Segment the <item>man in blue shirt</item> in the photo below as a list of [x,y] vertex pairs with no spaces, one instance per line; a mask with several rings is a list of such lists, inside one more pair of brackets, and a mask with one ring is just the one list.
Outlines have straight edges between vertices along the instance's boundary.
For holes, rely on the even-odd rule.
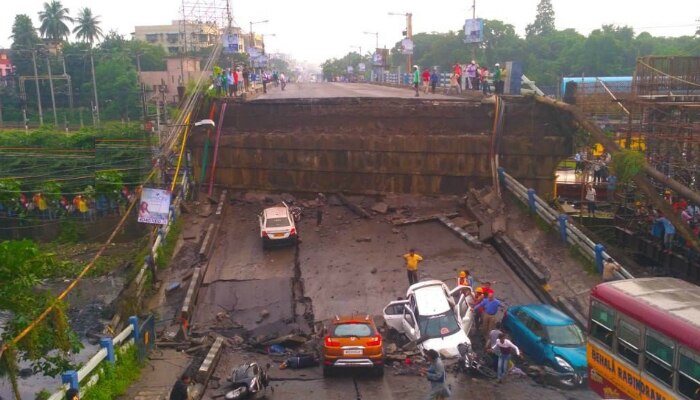
[[497,316],[498,312],[501,307],[502,303],[501,301],[495,298],[494,293],[489,293],[488,297],[475,307],[474,310],[477,311],[481,308],[484,308],[483,320],[482,327],[482,331],[485,338],[493,329],[496,325],[497,321]]
[[675,234],[675,228],[673,224],[666,217],[662,215],[658,220],[663,226],[664,230],[664,252],[671,254],[672,252],[673,242]]
[[614,196],[616,188],[617,180],[617,176],[613,174],[607,177],[607,191],[608,201],[610,202],[614,201]]

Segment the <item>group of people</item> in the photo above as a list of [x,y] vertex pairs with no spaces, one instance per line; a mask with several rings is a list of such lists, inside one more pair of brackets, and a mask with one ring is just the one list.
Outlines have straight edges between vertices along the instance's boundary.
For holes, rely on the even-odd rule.
[[[692,249],[691,243],[687,241],[683,242],[680,237],[676,237],[676,227],[664,213],[661,209],[656,209],[652,207],[643,207],[640,201],[635,202],[635,213],[640,224],[647,227],[649,234],[655,239],[659,241],[664,252],[668,254],[672,254],[674,245],[687,248],[689,252],[689,258],[694,258],[698,256]],[[688,227],[696,238],[700,236],[700,206],[689,203],[686,199],[682,198],[674,200],[670,191],[664,191],[664,198],[671,206],[675,215],[679,217],[680,221]]]
[[[490,72],[488,67],[484,65],[480,66],[474,59],[468,65],[462,65],[457,63],[452,66],[449,83],[445,90],[445,94],[451,94],[453,89],[458,93],[462,93],[464,87],[468,90],[478,91],[481,90],[484,95],[491,94],[491,85],[488,80],[493,81],[494,91],[497,94],[504,94],[504,82],[506,75],[506,69],[501,67],[499,63],[495,63],[493,72]],[[441,79],[436,66],[432,70],[425,68],[421,73],[418,65],[414,65],[412,82],[415,90],[415,96],[419,97],[419,89],[421,85],[425,94],[429,91],[435,94],[435,90]]]
[[[512,354],[520,355],[520,351],[505,335],[500,328],[499,313],[504,307],[503,302],[495,296],[495,292],[490,281],[485,281],[478,286],[475,279],[468,269],[459,272],[456,282],[457,287],[463,287],[459,295],[464,295],[470,308],[474,309],[475,317],[475,323],[481,333],[486,340],[486,351],[492,352],[498,357],[497,375],[500,383],[508,371],[508,364]],[[436,399],[449,397],[451,390],[445,385],[444,374],[444,367],[437,352],[433,354],[431,349],[425,353],[431,367],[423,370],[423,374],[431,383],[429,398]],[[412,248],[403,256],[406,267],[409,286],[418,282],[418,264],[423,261],[423,257]]]
[[91,220],[98,216],[113,214],[122,215],[125,210],[124,206],[132,200],[134,196],[140,196],[141,187],[137,186],[132,193],[125,184],[118,195],[109,197],[104,194],[94,196],[83,193],[76,194],[71,198],[64,194],[59,197],[49,196],[42,192],[37,192],[30,198],[22,192],[19,197],[16,204],[0,203],[0,216],[15,218],[21,215],[50,220],[63,217],[77,216],[85,220]]
[[247,67],[236,66],[232,69],[231,67],[224,69],[217,68],[212,76],[213,84],[216,89],[216,94],[219,96],[228,96],[235,97],[249,88],[250,74]]

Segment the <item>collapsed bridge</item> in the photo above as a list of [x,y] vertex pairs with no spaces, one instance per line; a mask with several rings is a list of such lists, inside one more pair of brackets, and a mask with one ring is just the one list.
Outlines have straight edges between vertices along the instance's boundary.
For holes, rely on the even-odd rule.
[[252,190],[297,191],[345,191],[357,193],[384,193],[459,194],[470,188],[491,184],[495,176],[495,166],[502,166],[519,181],[543,194],[552,192],[556,165],[572,153],[574,125],[557,110],[526,97],[511,97],[497,103],[472,99],[434,100],[391,98],[321,98],[271,99],[242,102],[235,99],[220,99],[215,105],[223,123],[208,134],[196,133],[189,142],[194,158],[195,176],[212,173],[206,165],[215,162],[214,184],[230,188]]

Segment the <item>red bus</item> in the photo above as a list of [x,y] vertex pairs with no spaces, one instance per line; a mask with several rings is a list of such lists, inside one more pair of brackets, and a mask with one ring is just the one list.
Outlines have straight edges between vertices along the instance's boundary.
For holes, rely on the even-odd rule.
[[700,287],[676,278],[640,278],[603,283],[593,288],[591,294],[587,352],[590,388],[603,398],[608,399],[662,400],[683,399],[700,400]]

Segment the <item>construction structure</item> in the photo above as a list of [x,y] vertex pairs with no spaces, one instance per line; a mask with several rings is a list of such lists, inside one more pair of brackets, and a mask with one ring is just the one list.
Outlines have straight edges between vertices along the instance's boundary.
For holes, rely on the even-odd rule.
[[649,163],[665,175],[682,183],[694,190],[698,188],[700,145],[700,57],[669,57],[649,56],[638,58],[633,82],[631,99],[635,107],[639,112],[639,118],[633,120],[631,130],[638,132],[644,138],[647,158]]

